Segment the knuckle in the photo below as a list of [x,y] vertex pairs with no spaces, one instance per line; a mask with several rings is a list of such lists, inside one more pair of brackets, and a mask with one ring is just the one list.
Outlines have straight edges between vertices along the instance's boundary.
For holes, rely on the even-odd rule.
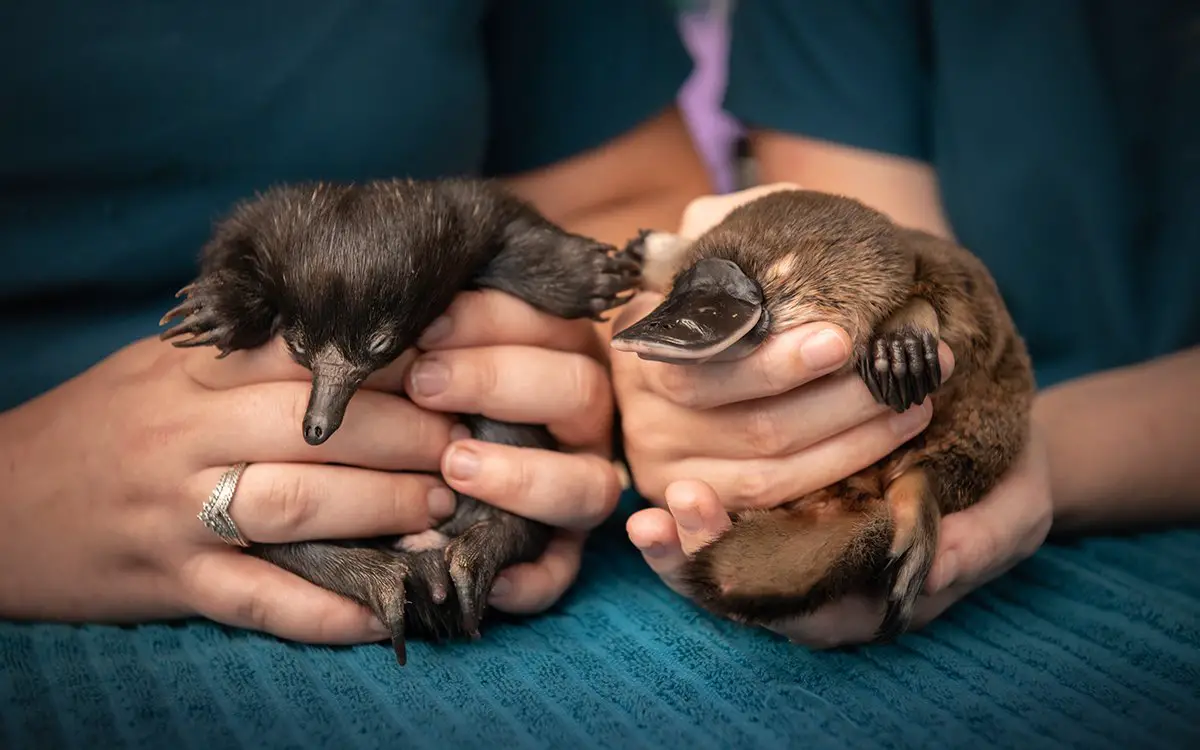
[[598,437],[608,434],[612,426],[613,402],[610,382],[602,366],[593,360],[584,356],[573,357],[574,365],[571,369],[571,397],[576,406],[574,411],[577,419],[588,435]]
[[444,415],[424,410],[411,404],[402,404],[406,413],[399,415],[398,423],[406,425],[408,438],[395,441],[404,448],[400,460],[421,468],[436,467],[440,460],[442,453],[450,441],[451,422]]
[[313,505],[307,502],[307,494],[303,489],[304,482],[300,473],[296,472],[280,471],[271,484],[265,516],[272,518],[274,523],[288,531],[294,533],[300,530],[311,520],[313,513]]
[[[284,424],[303,425],[309,405],[310,391],[302,382],[298,384],[288,384],[288,389],[289,396],[280,403],[283,412],[280,416],[288,421]],[[299,427],[294,431],[299,434]]]
[[657,369],[657,375],[653,380],[660,395],[676,405],[687,408],[697,408],[701,406],[701,395],[699,387],[689,371],[683,366],[664,365]]
[[610,463],[599,461],[602,465],[603,476],[597,481],[588,484],[596,489],[590,496],[587,511],[587,527],[592,528],[604,522],[615,510],[618,504],[621,492],[620,482],[615,468]]
[[500,380],[494,357],[487,353],[474,353],[474,356],[444,360],[450,368],[450,376],[451,388],[455,388],[456,384],[460,383],[465,392],[464,395],[473,396],[480,399],[492,399],[500,388]]
[[246,623],[251,629],[263,632],[270,632],[272,617],[266,598],[262,596],[257,586],[246,598],[238,602],[235,606],[235,615],[238,621]]
[[776,456],[785,452],[790,446],[790,442],[782,427],[778,414],[768,405],[757,405],[750,411],[746,426],[746,442],[756,454],[763,456]]
[[572,369],[576,399],[588,413],[607,411],[611,408],[612,402],[611,382],[602,365],[587,356],[579,355],[572,358],[574,365]]
[[765,390],[770,393],[781,393],[790,386],[784,373],[790,371],[800,372],[798,368],[794,370],[790,368],[781,353],[779,346],[771,346],[769,341],[766,346],[760,348],[754,360],[754,375],[762,384]]
[[130,429],[127,434],[122,435],[119,439],[128,449],[121,454],[122,459],[126,458],[139,461],[146,455],[160,455],[166,452],[170,447],[188,443],[192,429],[186,420],[177,415],[171,417],[145,420],[143,427]]
[[535,475],[529,463],[524,456],[525,451],[516,450],[511,452],[511,457],[504,462],[505,470],[498,473],[498,486],[497,490],[507,496],[527,499],[530,495],[535,483]]
[[418,492],[407,476],[400,475],[390,477],[385,488],[381,490],[379,501],[380,522],[385,527],[394,525],[398,522],[406,522],[428,515],[428,507],[422,494]]
[[765,508],[771,505],[774,482],[773,472],[765,467],[750,465],[738,471],[730,489],[730,494],[725,504],[743,508]]

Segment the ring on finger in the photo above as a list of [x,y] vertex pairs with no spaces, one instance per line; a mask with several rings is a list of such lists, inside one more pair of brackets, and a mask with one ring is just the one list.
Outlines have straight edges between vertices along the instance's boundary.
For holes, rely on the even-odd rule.
[[241,533],[228,511],[235,494],[238,482],[248,463],[240,462],[231,467],[223,473],[198,515],[199,520],[209,529],[230,546],[248,547],[249,543]]

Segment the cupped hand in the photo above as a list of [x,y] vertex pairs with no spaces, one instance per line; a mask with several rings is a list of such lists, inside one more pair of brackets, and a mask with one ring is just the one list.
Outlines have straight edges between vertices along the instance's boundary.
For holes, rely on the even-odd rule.
[[[711,486],[728,510],[771,507],[824,487],[878,460],[926,427],[932,415],[928,401],[899,415],[874,400],[862,380],[852,371],[837,372],[851,357],[848,332],[831,323],[811,322],[769,337],[752,355],[735,362],[682,366],[642,360],[631,352],[611,352],[614,390],[621,413],[626,458],[637,490],[657,505],[663,505],[667,488],[675,481],[699,479]],[[764,193],[797,186],[783,183],[694,200],[686,210],[679,233],[693,239],[718,222],[735,207]],[[663,298],[645,291],[620,310],[613,329],[618,332],[647,314]],[[943,380],[951,376],[954,362],[945,344],[940,347]]]
[[614,511],[621,491],[621,480],[611,461],[613,404],[610,381],[602,360],[602,350],[593,324],[585,320],[568,321],[548,315],[505,293],[487,290],[460,293],[445,315],[427,329],[417,345],[423,351],[407,375],[407,391],[417,405],[430,410],[476,414],[499,420],[546,425],[563,450],[557,451],[512,447],[468,439],[462,426],[453,428],[454,441],[441,459],[441,472],[450,487],[513,513],[541,521],[559,529],[548,550],[536,562],[513,565],[499,574],[488,603],[508,613],[536,613],[553,605],[577,579],[585,536]]
[[228,511],[249,542],[285,542],[420,532],[453,511],[454,496],[434,473],[438,468],[453,422],[447,416],[420,409],[398,393],[410,355],[374,375],[349,403],[344,425],[324,445],[313,447],[304,442],[301,425],[309,394],[310,374],[290,359],[279,341],[218,360],[213,349],[179,349],[152,338],[130,345],[74,379],[0,417],[0,476],[4,489],[0,518],[7,539],[0,549],[0,616],[75,621],[127,621],[197,615],[299,641],[342,644],[375,641],[389,636],[368,610],[223,542],[196,518],[223,472],[237,462],[249,462]]
[[[673,497],[684,516],[680,525],[661,507],[635,512],[626,525],[630,537],[654,570],[673,588],[678,584],[669,577],[679,558],[728,524],[727,512],[772,507],[830,485],[879,460],[924,429],[933,415],[929,400],[899,415],[875,401],[857,373],[843,369],[851,355],[848,332],[828,322],[811,322],[774,335],[748,357],[734,362],[681,366],[642,360],[632,353],[611,352],[614,389],[621,412],[626,456],[637,491],[658,506],[669,506]],[[730,194],[696,199],[687,208],[678,234],[696,238],[743,203],[775,190],[798,188],[792,183],[776,183]],[[647,291],[634,299],[618,314],[613,331],[625,328],[652,310],[663,298]],[[953,376],[954,359],[944,342],[939,348],[943,381]]]
[[[1026,449],[1000,483],[978,504],[942,518],[934,566],[920,595],[910,630],[922,628],[972,591],[997,578],[1034,554],[1043,544],[1051,527],[1052,513],[1047,456],[1041,434],[1035,425]],[[703,482],[691,480],[674,483],[667,491],[667,509],[656,508],[643,511],[627,523],[628,534],[651,568],[676,592],[686,596],[678,576],[687,559],[730,527],[730,521],[712,488]],[[771,630],[809,648],[820,649],[864,643],[872,639],[884,615],[884,602],[855,596],[830,604],[809,616],[771,625]]]

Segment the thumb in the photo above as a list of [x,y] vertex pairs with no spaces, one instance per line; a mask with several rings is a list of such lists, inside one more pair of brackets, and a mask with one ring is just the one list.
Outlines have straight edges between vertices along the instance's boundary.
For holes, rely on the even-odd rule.
[[1012,521],[1007,518],[1003,504],[994,502],[995,498],[990,497],[975,505],[943,517],[939,534],[939,544],[932,568],[925,585],[925,592],[932,595],[954,586],[977,581],[984,577],[989,569],[1000,563],[1001,545],[998,534],[1012,525]]
[[949,588],[975,588],[1002,575],[1036,550],[1044,540],[1053,517],[1048,488],[1048,470],[1039,434],[1035,432],[1022,455],[990,493],[974,505],[943,517],[940,524],[938,552],[925,588],[931,595]]
[[799,189],[800,185],[789,182],[763,184],[730,193],[706,195],[694,199],[684,208],[679,234],[688,238],[696,238],[720,222],[734,209],[755,199],[774,192]]

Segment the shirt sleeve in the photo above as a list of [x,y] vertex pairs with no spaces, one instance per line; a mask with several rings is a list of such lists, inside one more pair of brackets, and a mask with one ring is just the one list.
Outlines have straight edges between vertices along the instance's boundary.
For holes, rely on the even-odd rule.
[[729,74],[724,107],[748,127],[773,130],[923,160],[930,161],[929,105],[930,95],[928,11],[923,0],[755,0],[737,3],[731,17]]
[[492,175],[510,174],[539,168],[598,146],[629,131],[672,104],[693,69],[693,61],[679,33],[671,1],[658,0],[497,0],[484,26],[490,81],[490,137],[484,171]]

